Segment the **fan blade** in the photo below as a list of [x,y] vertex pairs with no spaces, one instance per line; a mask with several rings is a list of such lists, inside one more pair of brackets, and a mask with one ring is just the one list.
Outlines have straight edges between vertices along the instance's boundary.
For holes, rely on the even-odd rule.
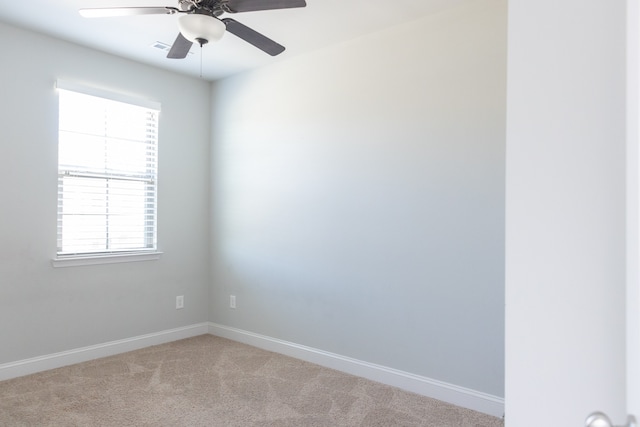
[[175,59],[181,59],[185,58],[188,54],[193,43],[185,38],[181,33],[179,33],[166,58]]
[[179,12],[179,9],[172,7],[119,7],[115,8],[104,8],[82,9],[79,10],[80,15],[87,18],[111,17],[155,14],[173,14]]
[[230,13],[243,12],[267,10],[293,8],[306,7],[306,0],[227,0],[225,10]]
[[229,32],[242,39],[272,56],[276,56],[284,51],[285,47],[279,44],[254,30],[230,18],[225,18],[221,20],[226,24],[226,30]]

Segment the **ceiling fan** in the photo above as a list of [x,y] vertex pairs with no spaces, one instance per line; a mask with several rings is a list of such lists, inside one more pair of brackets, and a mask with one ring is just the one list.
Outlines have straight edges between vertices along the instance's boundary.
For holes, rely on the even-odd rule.
[[186,57],[194,42],[201,45],[219,40],[226,30],[270,55],[275,56],[283,52],[286,48],[258,32],[231,18],[218,18],[224,13],[232,13],[305,7],[306,0],[178,0],[178,7],[163,6],[159,7],[120,7],[80,9],[79,13],[84,17],[90,18],[158,14],[183,14],[178,21],[179,33],[166,58],[181,59]]

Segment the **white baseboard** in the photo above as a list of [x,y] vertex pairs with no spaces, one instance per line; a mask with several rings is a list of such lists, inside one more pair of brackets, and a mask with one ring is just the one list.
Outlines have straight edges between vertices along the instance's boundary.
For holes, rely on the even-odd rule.
[[459,406],[494,416],[503,417],[505,404],[503,398],[406,372],[297,344],[242,330],[213,323],[209,323],[209,333],[270,351],[278,353],[365,378]]
[[209,333],[209,323],[202,323],[184,327],[172,329],[150,334],[105,343],[33,358],[7,363],[0,365],[0,381],[13,378],[83,362],[139,349]]
[[208,322],[110,342],[4,364],[0,364],[0,381],[83,362],[139,349],[208,333],[292,357],[396,387],[463,407],[498,417],[502,417],[504,413],[504,399],[499,397],[425,377],[309,347],[242,330]]

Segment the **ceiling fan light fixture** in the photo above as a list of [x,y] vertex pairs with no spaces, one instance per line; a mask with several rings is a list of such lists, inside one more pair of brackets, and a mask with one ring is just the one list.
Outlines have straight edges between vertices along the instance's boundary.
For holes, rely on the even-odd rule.
[[181,33],[187,40],[201,45],[207,42],[215,42],[221,39],[224,34],[226,27],[225,23],[218,19],[212,16],[201,14],[187,14],[182,16],[178,20],[178,26]]

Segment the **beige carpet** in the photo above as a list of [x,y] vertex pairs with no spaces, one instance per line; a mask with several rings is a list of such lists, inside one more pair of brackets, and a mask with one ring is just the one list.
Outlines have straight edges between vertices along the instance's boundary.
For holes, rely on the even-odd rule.
[[498,427],[504,425],[499,419],[305,362],[210,335],[197,337],[10,380],[0,383],[0,426],[68,427],[75,426],[173,426],[261,426],[301,427],[376,426]]

